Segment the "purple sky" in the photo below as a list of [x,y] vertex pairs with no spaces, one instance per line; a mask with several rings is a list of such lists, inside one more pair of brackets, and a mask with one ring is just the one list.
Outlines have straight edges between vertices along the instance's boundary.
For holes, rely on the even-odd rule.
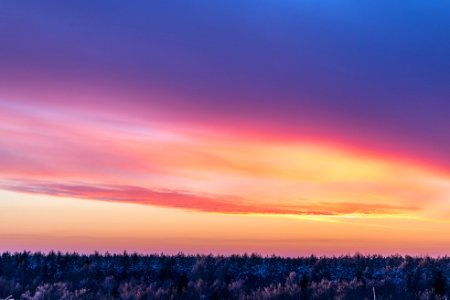
[[0,101],[87,108],[93,110],[126,112],[132,117],[206,124],[212,126],[244,128],[264,131],[275,136],[295,139],[307,136],[344,144],[367,151],[389,153],[414,159],[448,170],[450,166],[450,38],[450,4],[443,1],[403,1],[393,4],[389,0],[363,4],[359,1],[280,1],[218,2],[198,1],[154,2],[92,1],[58,2],[52,1],[4,1],[0,2]]

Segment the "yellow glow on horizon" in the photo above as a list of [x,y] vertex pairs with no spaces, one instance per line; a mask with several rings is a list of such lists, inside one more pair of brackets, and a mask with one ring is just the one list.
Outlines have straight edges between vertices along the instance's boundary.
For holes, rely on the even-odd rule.
[[149,123],[137,124],[91,121],[61,123],[57,113],[41,115],[32,111],[10,116],[12,124],[0,128],[1,137],[8,141],[5,150],[15,159],[4,159],[0,175],[0,244],[4,249],[20,247],[91,250],[125,249],[133,251],[249,252],[278,253],[338,253],[361,251],[385,252],[408,251],[422,254],[427,243],[433,253],[443,253],[450,244],[446,234],[450,228],[450,174],[385,157],[354,152],[309,141],[276,141],[269,143],[258,140],[201,132],[188,127],[179,130]]
[[433,222],[395,215],[361,217],[349,216],[307,216],[251,214],[237,215],[185,211],[181,209],[163,208],[121,203],[113,203],[36,195],[0,191],[0,250],[54,250],[91,252],[95,250],[112,252],[135,251],[146,253],[161,252],[175,253],[182,251],[189,253],[232,253],[255,252],[266,254],[276,253],[283,255],[334,254],[353,253],[357,251],[365,253],[398,253],[443,255],[450,245],[446,234],[450,229],[450,223],[437,224]]

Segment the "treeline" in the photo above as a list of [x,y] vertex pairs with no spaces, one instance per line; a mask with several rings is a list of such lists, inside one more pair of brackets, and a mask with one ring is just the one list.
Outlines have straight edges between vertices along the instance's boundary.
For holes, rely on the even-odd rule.
[[47,254],[23,252],[23,253],[3,253],[0,257],[0,300],[9,296],[14,299],[52,300],[61,299],[314,299],[404,299],[450,299],[450,290],[448,283],[450,276],[450,257],[439,258],[400,256],[365,256],[361,255],[334,257],[302,257],[296,258],[264,257],[257,255],[230,256],[152,255],[125,254],[117,255],[101,255],[97,253],[92,255],[66,254],[52,252]]

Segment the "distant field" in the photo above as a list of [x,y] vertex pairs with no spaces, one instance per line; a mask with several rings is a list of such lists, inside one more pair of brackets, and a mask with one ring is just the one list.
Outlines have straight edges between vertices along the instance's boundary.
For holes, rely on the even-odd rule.
[[52,253],[47,254],[35,253],[3,253],[0,258],[0,300],[9,297],[13,299],[209,299],[419,299],[444,299],[450,297],[450,290],[448,283],[450,276],[450,258],[411,257],[393,256],[386,257],[376,256],[311,257],[290,258],[270,257],[263,257],[256,255],[232,256],[190,256],[181,254],[176,256],[124,254],[120,255],[99,254],[87,255]]

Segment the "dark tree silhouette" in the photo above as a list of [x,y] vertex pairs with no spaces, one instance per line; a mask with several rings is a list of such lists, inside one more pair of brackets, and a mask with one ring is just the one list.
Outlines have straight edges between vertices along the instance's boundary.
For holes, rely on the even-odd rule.
[[434,280],[432,286],[433,290],[436,295],[444,295],[446,291],[447,280],[444,276],[443,274],[439,269],[435,274]]
[[11,295],[15,300],[62,299],[66,300],[85,299],[239,299],[245,300],[268,299],[373,299],[373,289],[378,300],[385,299],[450,299],[447,283],[450,276],[450,258],[411,257],[393,256],[386,257],[361,255],[334,257],[315,257],[283,258],[274,256],[262,257],[258,255],[230,256],[193,256],[181,254],[173,256],[159,255],[141,255],[124,253],[117,255],[95,253],[91,255],[65,254],[51,252],[47,254],[22,252],[13,254],[3,253],[0,257],[0,300]]

